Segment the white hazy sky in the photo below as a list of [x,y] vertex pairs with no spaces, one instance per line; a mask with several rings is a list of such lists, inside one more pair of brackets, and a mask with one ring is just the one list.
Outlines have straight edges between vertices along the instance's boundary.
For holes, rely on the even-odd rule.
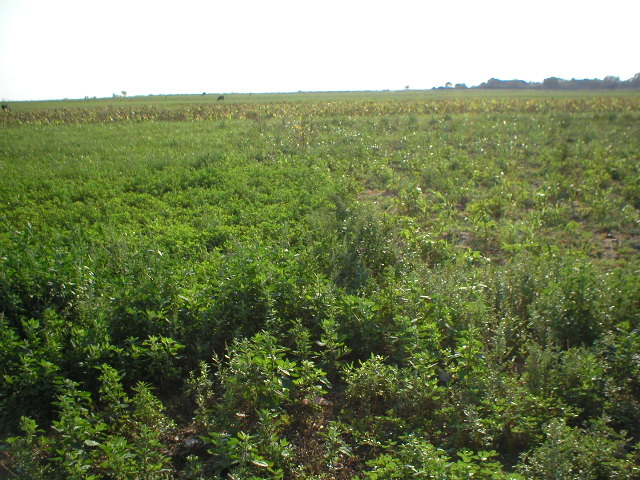
[[476,85],[491,77],[540,81],[549,76],[568,78],[601,78],[611,74],[625,80],[640,72],[640,2],[634,0],[591,1],[587,0],[458,0],[454,1],[408,0],[176,0],[172,1],[122,0],[0,0],[0,97],[10,100],[103,97],[126,90],[131,95],[174,93],[306,91],[403,89],[406,85],[418,89],[443,85],[447,82]]

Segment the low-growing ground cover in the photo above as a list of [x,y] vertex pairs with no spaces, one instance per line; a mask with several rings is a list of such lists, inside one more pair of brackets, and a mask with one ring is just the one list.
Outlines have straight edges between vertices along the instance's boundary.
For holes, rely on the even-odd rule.
[[120,99],[108,105],[13,109],[0,115],[0,417],[2,474],[8,478],[290,478],[294,479],[533,478],[632,478],[640,476],[640,95],[521,96],[353,97],[319,101],[188,103],[166,106]]

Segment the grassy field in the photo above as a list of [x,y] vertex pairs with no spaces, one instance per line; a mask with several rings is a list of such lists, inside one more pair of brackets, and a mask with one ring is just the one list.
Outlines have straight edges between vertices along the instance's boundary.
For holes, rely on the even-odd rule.
[[[467,99],[497,99],[522,98],[536,100],[543,98],[582,98],[591,99],[595,97],[637,97],[637,90],[607,90],[587,92],[583,90],[567,91],[506,90],[474,89],[463,90],[453,89],[435,89],[429,90],[318,92],[263,93],[254,94],[220,93],[136,96],[104,98],[93,98],[69,100],[33,101],[19,101],[6,103],[17,111],[33,111],[54,109],[126,107],[153,107],[167,109],[193,107],[197,105],[255,104],[302,103],[322,103],[347,101],[351,102],[410,101],[422,101]],[[224,96],[224,101],[217,101],[220,95]]]
[[230,95],[164,96],[50,102],[16,102],[0,115],[0,478],[61,479],[113,478],[248,479],[609,479],[640,477],[640,93],[558,93],[458,91]]

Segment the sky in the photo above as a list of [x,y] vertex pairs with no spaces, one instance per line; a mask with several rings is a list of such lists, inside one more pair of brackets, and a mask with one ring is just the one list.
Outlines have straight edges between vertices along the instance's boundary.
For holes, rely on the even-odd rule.
[[370,90],[429,89],[449,82],[476,85],[491,78],[539,81],[552,76],[564,78],[603,78],[609,74],[625,80],[640,72],[640,43],[637,21],[640,16],[640,3],[636,0],[552,0],[521,1],[515,0],[422,0],[173,0],[0,0],[0,96],[4,101],[95,97],[108,97],[126,91],[129,96],[150,94]]

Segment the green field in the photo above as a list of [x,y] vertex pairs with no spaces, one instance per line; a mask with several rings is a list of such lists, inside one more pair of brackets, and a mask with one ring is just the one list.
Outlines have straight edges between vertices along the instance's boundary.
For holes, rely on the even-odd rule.
[[[595,97],[600,98],[633,98],[639,96],[636,90],[605,90],[594,92],[586,92],[581,90],[567,91],[517,89],[513,90],[471,89],[466,90],[448,89],[428,90],[317,92],[267,93],[250,94],[226,93],[184,94],[117,97],[113,98],[93,98],[70,100],[30,101],[19,101],[6,103],[16,111],[38,111],[56,109],[134,107],[152,107],[170,109],[208,105],[245,104],[255,105],[266,104],[331,103],[344,101],[355,102],[387,102],[484,99],[494,99],[501,100],[522,98],[533,100],[548,98],[568,99],[575,98],[591,99]],[[219,94],[224,96],[224,101],[218,101]]]
[[387,92],[224,95],[159,96],[47,102],[13,102],[0,120],[0,478],[57,479],[508,479],[640,479],[640,93],[558,93],[457,91]]

